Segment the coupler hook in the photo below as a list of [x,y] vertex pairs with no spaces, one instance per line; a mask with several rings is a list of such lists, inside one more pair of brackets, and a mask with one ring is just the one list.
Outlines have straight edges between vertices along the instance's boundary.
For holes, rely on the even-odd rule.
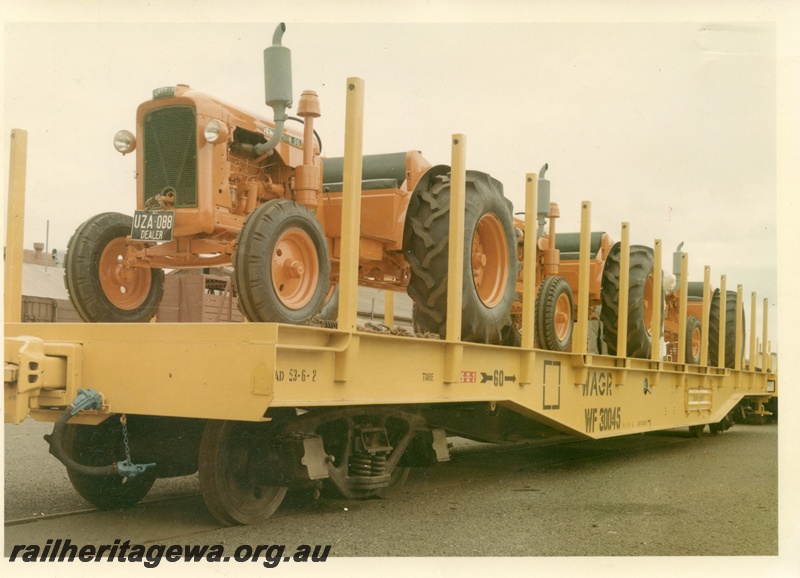
[[100,409],[102,400],[102,395],[94,389],[89,388],[85,389],[80,388],[76,397],[71,403],[61,414],[55,424],[52,434],[43,436],[49,445],[49,452],[70,470],[87,475],[103,476],[118,475],[132,479],[138,475],[144,473],[148,468],[155,467],[156,463],[144,464],[133,464],[130,458],[127,433],[127,420],[124,415],[121,419],[126,453],[126,459],[106,466],[86,466],[78,463],[68,456],[63,446],[63,436],[65,427],[70,418],[84,409]]

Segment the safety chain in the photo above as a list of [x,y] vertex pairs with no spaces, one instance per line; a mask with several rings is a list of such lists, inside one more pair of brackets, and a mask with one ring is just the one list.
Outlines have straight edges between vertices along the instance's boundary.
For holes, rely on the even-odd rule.
[[129,444],[127,425],[127,418],[126,414],[122,414],[120,418],[120,422],[122,426],[123,439],[125,451],[125,455],[127,463],[131,464],[133,463],[131,458]]
[[369,333],[381,333],[399,336],[430,339],[441,339],[438,334],[429,332],[420,333],[416,333],[402,326],[398,326],[391,328],[387,325],[383,323],[366,322],[365,325],[358,325],[356,330]]
[[144,473],[148,469],[156,466],[156,463],[142,464],[134,464],[131,458],[129,444],[127,425],[127,418],[126,414],[121,414],[120,418],[120,422],[122,426],[123,439],[126,459],[116,463],[117,471],[120,476],[132,479]]
[[[367,322],[365,325],[357,325],[357,330],[362,332],[387,334],[406,337],[430,339],[434,339],[438,340],[442,338],[438,334],[429,332],[420,333],[416,333],[411,330],[401,326],[391,328],[382,323]],[[338,329],[338,322],[335,320],[325,320],[315,317],[308,321],[306,325],[317,327],[322,327],[328,329]]]

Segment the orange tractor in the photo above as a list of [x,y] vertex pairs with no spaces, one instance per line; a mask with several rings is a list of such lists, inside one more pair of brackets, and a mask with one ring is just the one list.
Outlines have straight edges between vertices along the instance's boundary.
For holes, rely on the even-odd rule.
[[[556,351],[569,351],[577,309],[574,297],[578,293],[580,233],[556,233],[556,220],[561,216],[558,205],[550,200],[550,183],[545,177],[548,166],[544,165],[539,174],[536,241],[537,257],[536,333],[535,342],[539,348]],[[598,342],[592,350],[617,355],[618,313],[620,269],[620,245],[604,232],[591,232],[589,251],[589,303],[591,311],[598,311]],[[654,258],[652,248],[633,244],[630,248],[629,267],[629,295],[626,357],[649,358],[652,345],[654,300]],[[681,245],[673,255],[673,272],[676,277],[668,280],[662,291],[661,301],[663,332],[667,358],[677,360],[679,321],[679,285]],[[692,364],[700,363],[703,283],[689,282],[688,286],[685,361]],[[707,296],[711,301],[709,321],[709,363],[718,365],[720,314],[718,289]],[[726,303],[726,342],[725,367],[734,367],[736,292],[728,291]],[[514,303],[512,310],[515,326],[519,327],[522,308],[522,276],[521,271],[517,281],[518,298]],[[518,258],[521,263],[524,258],[524,220],[515,219],[515,226],[519,233]],[[744,318],[739,332],[744,335]]]
[[[78,228],[67,246],[65,282],[74,306],[86,322],[145,322],[154,317],[163,294],[165,270],[231,265],[240,310],[252,322],[307,323],[318,314],[338,282],[341,234],[343,158],[322,158],[322,142],[313,125],[321,110],[315,91],[302,92],[295,117],[286,114],[292,103],[290,50],[280,44],[285,28],[281,23],[264,53],[266,103],[273,109],[273,121],[259,118],[184,85],[160,88],[136,112],[136,133],[118,131],[113,144],[122,155],[136,151],[137,207],[133,217],[111,212],[90,218]],[[407,291],[414,303],[414,323],[417,331],[445,335],[446,319],[450,167],[430,164],[417,151],[364,156],[362,165],[359,284],[387,290]],[[504,197],[502,184],[484,172],[467,171],[463,287],[462,340],[511,345],[518,343],[517,321],[521,308],[521,270],[524,222],[514,219],[511,202]],[[541,172],[538,242],[537,345],[562,352],[570,347],[578,279],[578,234],[554,234],[558,207],[549,201],[549,184]],[[592,233],[590,295],[592,305],[602,305],[601,321],[610,351],[615,347],[619,250],[605,233]],[[631,252],[629,356],[647,356],[652,330],[649,324],[652,308],[652,251],[636,246]],[[285,126],[286,122],[297,122],[298,131]]]
[[[312,125],[321,112],[316,93],[307,90],[300,96],[296,117],[286,115],[292,103],[290,52],[280,44],[285,27],[280,25],[264,54],[266,102],[273,110],[273,121],[256,117],[184,85],[155,89],[153,98],[138,107],[136,134],[122,130],[114,137],[115,148],[124,155],[136,151],[137,175],[137,209],[133,217],[115,213],[98,214],[81,225],[70,240],[66,260],[66,284],[72,300],[84,320],[92,322],[144,322],[154,317],[163,293],[164,270],[232,265],[234,285],[242,313],[251,321],[303,324],[316,316],[337,283],[341,240],[343,159],[321,158],[321,140]],[[425,331],[443,333],[446,292],[449,168],[429,164],[417,151],[363,157],[359,284],[404,292],[414,299],[418,327]],[[468,172],[466,244],[472,251],[471,266],[465,270],[465,340],[496,343],[509,338],[517,272],[516,240],[511,203],[503,197],[502,185],[485,173]],[[295,121],[301,129],[296,132],[283,125]]]

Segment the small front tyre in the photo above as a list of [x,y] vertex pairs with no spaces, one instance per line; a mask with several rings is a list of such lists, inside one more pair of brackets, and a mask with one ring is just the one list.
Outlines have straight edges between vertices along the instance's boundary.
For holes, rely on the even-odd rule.
[[298,203],[283,199],[276,199],[263,204],[248,216],[239,235],[236,249],[233,255],[234,279],[240,309],[248,320],[254,322],[273,322],[303,325],[319,312],[328,295],[330,271],[327,242],[321,226],[311,211]]
[[117,213],[103,213],[84,222],[71,237],[65,259],[65,283],[71,302],[83,320],[87,322],[147,322],[155,316],[164,292],[164,274],[162,270],[133,266],[127,263],[132,217]]
[[563,277],[557,276],[551,276],[544,279],[540,285],[536,301],[536,340],[539,347],[547,350],[563,352],[570,350],[573,329],[573,299],[571,287]]
[[695,365],[700,364],[702,336],[702,331],[701,322],[694,316],[687,317],[686,330],[685,357],[686,363]]

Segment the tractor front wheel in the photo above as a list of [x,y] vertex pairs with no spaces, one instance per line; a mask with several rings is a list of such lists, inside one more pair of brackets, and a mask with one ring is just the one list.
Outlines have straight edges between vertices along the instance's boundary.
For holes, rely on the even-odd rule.
[[685,363],[695,365],[700,364],[702,330],[700,320],[693,316],[687,317],[686,332],[685,357]]
[[65,260],[65,283],[71,302],[83,320],[87,322],[147,322],[155,315],[163,295],[164,287],[164,274],[162,270],[135,266],[128,261],[129,237],[132,224],[132,217],[117,213],[104,213],[91,218],[79,227],[70,239]]
[[565,352],[570,348],[574,322],[572,289],[569,284],[562,276],[551,276],[544,279],[540,285],[536,301],[536,339],[538,347],[552,351]]
[[295,202],[282,199],[277,199],[265,203],[248,216],[240,233],[233,256],[234,280],[240,309],[249,321],[304,324],[319,312],[328,294],[330,270],[327,241],[319,223],[309,209]]

